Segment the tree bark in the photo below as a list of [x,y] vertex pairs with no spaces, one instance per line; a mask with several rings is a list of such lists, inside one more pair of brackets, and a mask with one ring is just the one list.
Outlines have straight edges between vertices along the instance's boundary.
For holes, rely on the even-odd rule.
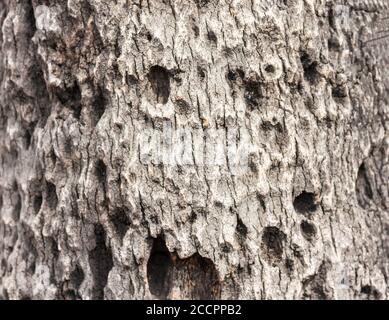
[[4,0],[0,2],[0,298],[9,299],[387,299],[389,294],[389,90],[389,6],[386,1],[338,0],[49,0]]

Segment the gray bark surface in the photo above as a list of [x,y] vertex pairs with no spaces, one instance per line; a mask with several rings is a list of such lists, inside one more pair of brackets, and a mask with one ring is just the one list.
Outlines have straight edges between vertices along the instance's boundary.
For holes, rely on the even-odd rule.
[[[0,8],[0,299],[387,299],[389,294],[389,93],[389,6],[387,1],[329,0],[66,0],[1,0]],[[214,159],[198,158],[197,143],[189,143],[189,149],[162,152],[163,156],[186,157],[190,163],[171,165],[153,158],[154,150],[144,151],[148,141],[138,141],[147,132],[163,132],[166,122],[174,129],[185,128],[194,139],[196,132],[209,136],[202,141],[202,148],[219,143],[230,148],[228,135],[235,132],[238,139],[247,143],[247,165],[234,167],[228,153],[217,151]],[[213,138],[212,131],[225,134]]]

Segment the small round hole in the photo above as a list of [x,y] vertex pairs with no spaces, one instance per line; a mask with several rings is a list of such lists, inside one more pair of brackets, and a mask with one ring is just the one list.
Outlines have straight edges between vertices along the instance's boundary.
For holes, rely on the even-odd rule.
[[275,71],[275,67],[273,65],[269,64],[265,67],[265,71],[269,73],[274,73]]
[[295,209],[298,213],[306,214],[310,214],[317,210],[317,206],[314,193],[306,192],[304,191],[294,199],[293,204],[293,205]]

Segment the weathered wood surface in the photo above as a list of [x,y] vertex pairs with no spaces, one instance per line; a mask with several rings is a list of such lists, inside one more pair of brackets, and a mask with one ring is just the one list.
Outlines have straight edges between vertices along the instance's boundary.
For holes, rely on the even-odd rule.
[[164,298],[331,299],[387,299],[389,279],[389,137],[388,132],[389,96],[388,46],[389,42],[389,11],[387,1],[276,0],[272,1],[244,0],[2,0],[0,6],[0,295],[3,299],[121,299]]

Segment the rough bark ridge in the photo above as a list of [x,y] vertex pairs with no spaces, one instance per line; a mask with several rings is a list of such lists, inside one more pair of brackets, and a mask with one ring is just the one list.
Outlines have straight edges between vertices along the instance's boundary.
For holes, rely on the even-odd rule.
[[[389,11],[387,1],[329,0],[115,0],[2,0],[0,6],[0,297],[7,299],[53,299],[231,298],[384,299],[389,296],[389,219],[388,42]],[[231,130],[238,129],[240,139],[249,141],[248,170],[231,170],[229,156],[222,153],[226,162],[202,164],[189,152],[194,165],[170,166],[149,160],[137,138],[150,129],[158,131],[169,120],[175,130],[182,127],[207,133],[214,129],[225,130],[224,145]]]

